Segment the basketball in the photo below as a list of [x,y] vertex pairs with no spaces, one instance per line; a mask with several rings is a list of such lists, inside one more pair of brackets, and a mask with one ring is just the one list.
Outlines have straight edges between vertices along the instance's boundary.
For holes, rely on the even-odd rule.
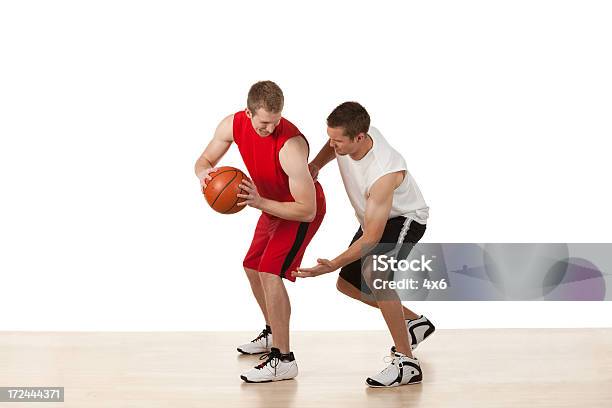
[[210,173],[211,178],[208,182],[206,187],[203,191],[206,200],[213,210],[223,214],[232,214],[241,210],[246,206],[238,206],[237,203],[245,201],[236,195],[244,191],[239,188],[239,185],[243,179],[249,179],[242,171],[236,168],[228,166],[219,167],[217,171]]

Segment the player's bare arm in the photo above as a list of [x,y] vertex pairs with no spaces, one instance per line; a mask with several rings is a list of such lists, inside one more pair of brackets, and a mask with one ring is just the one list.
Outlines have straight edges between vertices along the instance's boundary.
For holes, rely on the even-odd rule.
[[216,129],[212,139],[196,162],[195,167],[195,174],[200,180],[202,187],[206,187],[206,182],[210,179],[209,174],[217,169],[214,167],[221,159],[229,149],[233,141],[233,121],[234,113],[224,118],[219,124]]
[[279,159],[282,169],[288,175],[290,192],[295,202],[281,202],[267,199],[259,196],[255,185],[248,180],[244,180],[240,186],[247,194],[238,194],[238,197],[245,198],[244,202],[237,205],[248,205],[280,218],[305,222],[311,222],[316,216],[316,200],[314,183],[308,169],[307,159],[308,155],[308,146],[303,137],[291,137],[279,152]]
[[297,268],[299,269],[292,274],[297,277],[310,277],[332,272],[356,260],[361,258],[363,253],[367,253],[379,243],[385,228],[390,212],[393,200],[393,191],[403,182],[404,172],[395,172],[383,176],[372,185],[366,202],[364,234],[345,251],[332,260],[324,259],[317,259],[317,266],[310,268]]
[[321,149],[317,155],[309,164],[309,170],[311,174],[313,179],[317,178],[319,172],[324,166],[335,158],[335,153],[333,148],[327,142]]

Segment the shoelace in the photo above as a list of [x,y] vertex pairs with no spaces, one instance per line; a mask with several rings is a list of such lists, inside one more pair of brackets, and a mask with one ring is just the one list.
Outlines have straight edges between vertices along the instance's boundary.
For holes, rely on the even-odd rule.
[[275,376],[276,374],[277,367],[280,361],[280,356],[274,354],[270,353],[266,353],[261,356],[260,355],[260,360],[262,360],[266,359],[267,360],[260,364],[255,367],[256,369],[260,369],[264,368],[268,363],[273,369],[274,367],[274,372]]
[[387,363],[388,365],[390,362],[392,365],[395,359],[395,357],[392,357],[388,355],[383,358],[383,362]]
[[389,371],[393,370],[394,366],[400,367],[400,369],[403,365],[403,363],[401,362],[399,357],[392,357],[387,355],[382,360],[386,363],[391,363],[386,368],[382,370],[380,374],[382,375],[386,375]]
[[259,341],[259,340],[268,336],[268,334],[270,334],[267,329],[263,329],[261,333],[254,339],[251,342],[253,343]]
[[383,359],[384,362],[388,364],[389,364],[386,368],[382,370],[380,374],[384,375],[391,371],[396,364],[396,361],[399,360],[395,357],[387,356],[386,355]]

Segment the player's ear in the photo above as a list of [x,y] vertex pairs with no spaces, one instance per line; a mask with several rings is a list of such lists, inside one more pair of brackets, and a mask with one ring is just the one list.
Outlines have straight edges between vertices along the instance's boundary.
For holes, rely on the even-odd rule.
[[357,142],[362,142],[365,138],[366,137],[365,133],[362,132],[360,133],[353,139]]
[[246,116],[250,119],[252,119],[253,116],[252,113],[249,108],[245,108],[245,112]]

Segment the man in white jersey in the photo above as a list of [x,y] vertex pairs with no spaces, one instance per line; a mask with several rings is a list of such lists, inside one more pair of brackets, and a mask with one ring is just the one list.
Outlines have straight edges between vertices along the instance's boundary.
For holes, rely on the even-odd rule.
[[422,341],[434,332],[435,327],[428,319],[402,306],[398,297],[371,290],[373,276],[366,268],[362,269],[362,256],[371,255],[381,250],[378,244],[392,244],[396,248],[402,248],[402,258],[424,234],[428,217],[428,208],[415,181],[408,171],[403,157],[389,145],[378,129],[370,126],[370,117],[364,107],[355,102],[345,102],[334,109],[327,119],[329,141],[310,164],[311,174],[316,178],[318,171],[336,157],[344,185],[360,225],[348,249],[332,260],[318,258],[316,267],[300,268],[292,273],[297,277],[312,277],[341,269],[337,284],[338,290],[348,296],[380,309],[388,327],[395,344],[391,349],[392,359],[390,365],[378,374],[366,379],[366,383],[373,387],[389,387],[422,382],[422,372],[419,362],[412,354],[412,350]]

